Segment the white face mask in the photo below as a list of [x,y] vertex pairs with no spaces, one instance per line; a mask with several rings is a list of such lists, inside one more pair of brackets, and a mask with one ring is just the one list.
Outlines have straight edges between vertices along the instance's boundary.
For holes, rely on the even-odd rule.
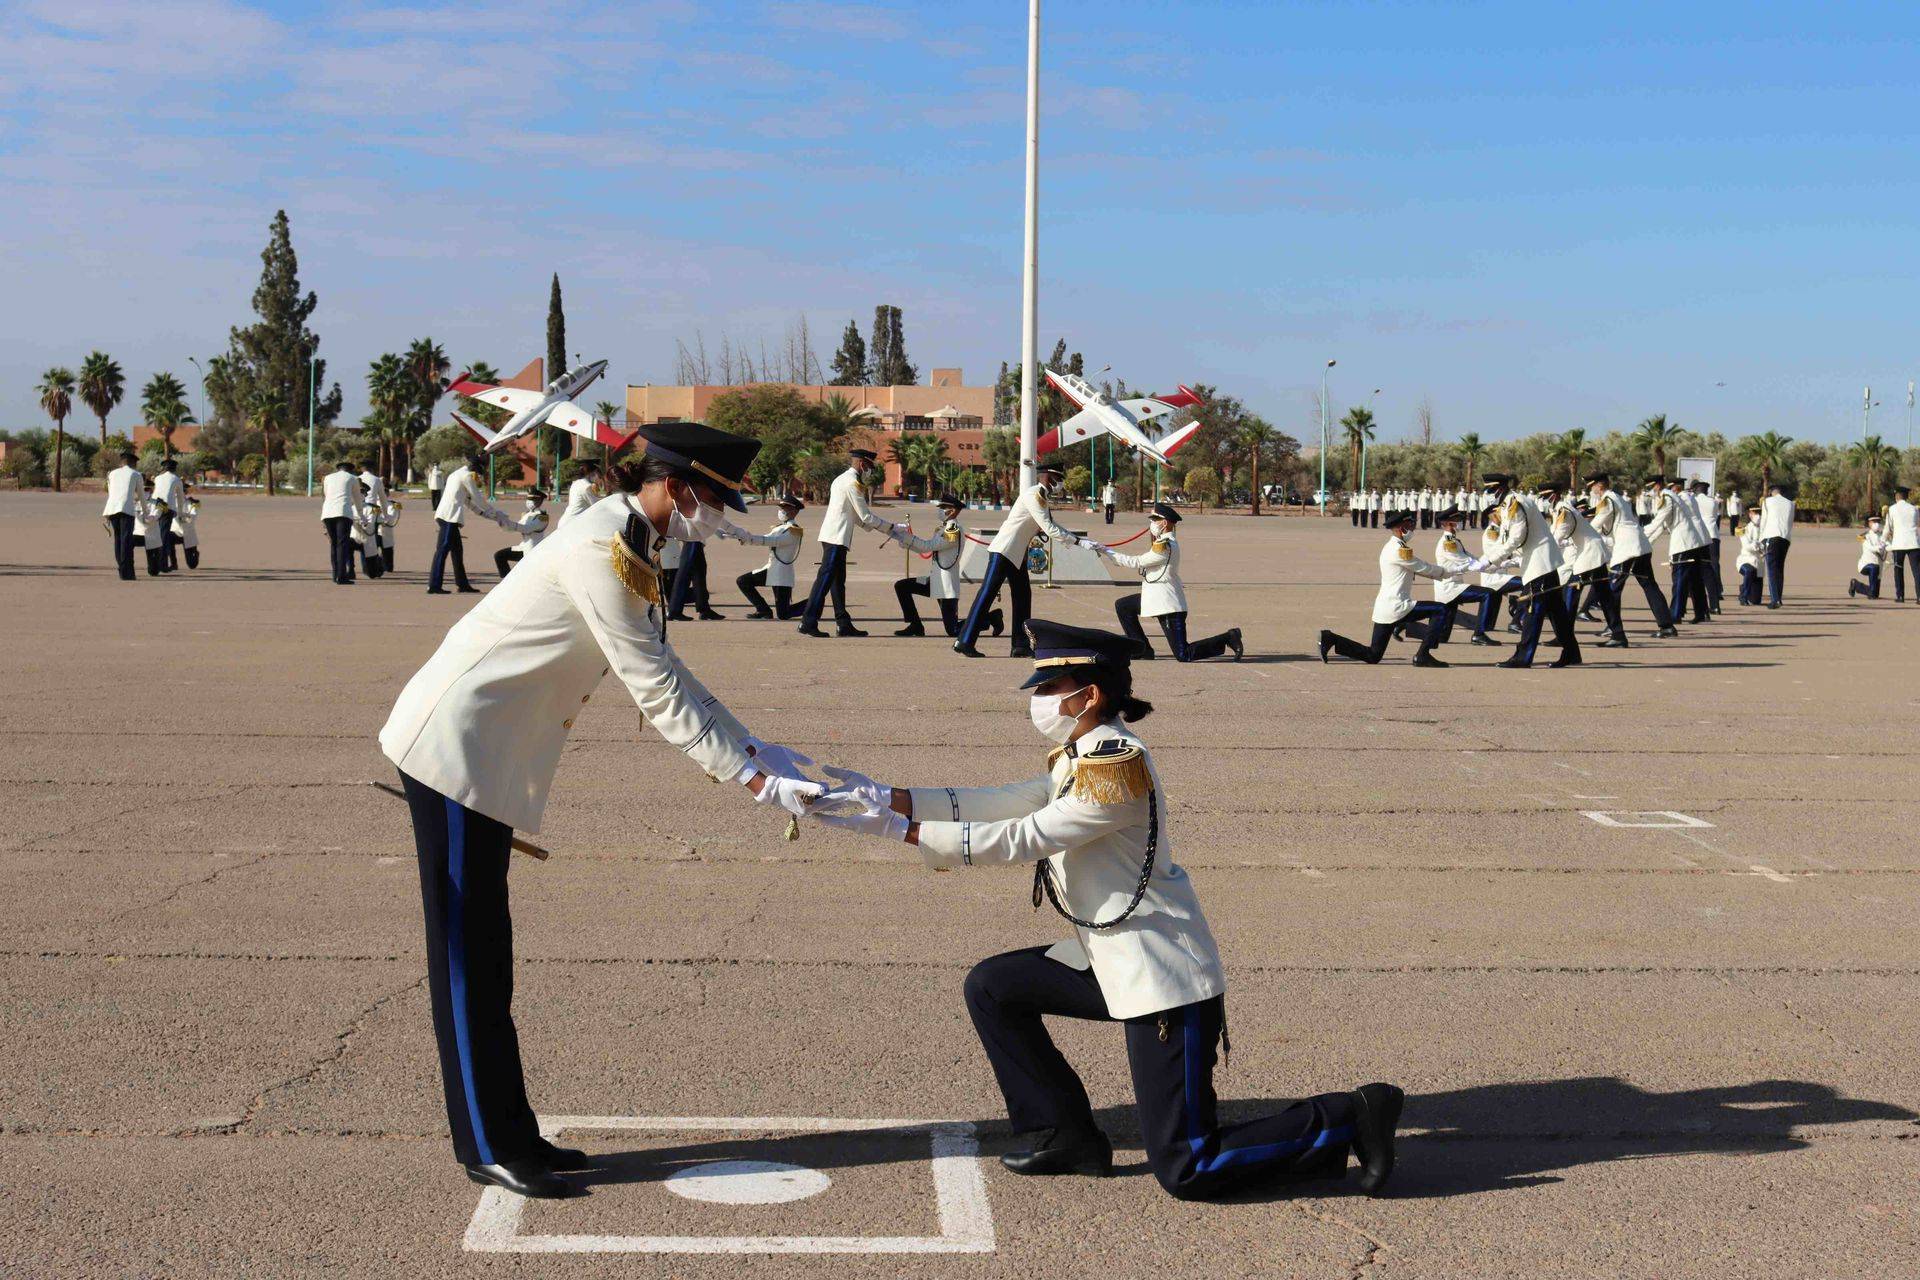
[[724,512],[699,501],[696,495],[696,512],[691,518],[683,514],[676,503],[669,518],[667,536],[683,542],[705,542],[715,535],[724,520]]
[[1063,714],[1062,702],[1082,691],[1075,690],[1066,694],[1054,695],[1033,695],[1030,700],[1030,718],[1035,727],[1042,735],[1059,744],[1066,744],[1070,739],[1079,717]]
[[1163,537],[1168,532],[1168,527],[1165,523],[1158,520],[1149,520],[1149,531],[1151,536],[1156,539]]

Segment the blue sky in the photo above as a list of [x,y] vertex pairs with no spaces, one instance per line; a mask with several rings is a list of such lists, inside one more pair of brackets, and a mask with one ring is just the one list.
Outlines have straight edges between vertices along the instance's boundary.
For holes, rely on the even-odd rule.
[[[1920,127],[1920,8],[1913,5],[1047,2],[1041,328],[1141,387],[1205,380],[1239,394],[1286,431],[1308,435],[1321,362],[1335,356],[1335,402],[1377,398],[1384,438],[1402,438],[1426,396],[1440,436],[1620,427],[1661,411],[1692,427],[1836,440],[1858,436],[1863,383],[1884,400],[1874,426],[1904,440],[1906,380],[1919,375],[1915,144]],[[561,273],[574,349],[612,359],[611,383],[673,380],[675,338],[776,343],[801,312],[823,347],[882,300],[903,307],[910,355],[984,379],[1017,353],[1024,3],[485,3],[448,10],[368,4],[238,4],[226,0],[0,3],[0,426],[34,425],[37,373],[104,347],[139,381],[218,351],[246,311],[269,218],[288,208],[325,353],[358,416],[367,361],[428,333],[455,358],[515,366],[543,350],[547,276]]]

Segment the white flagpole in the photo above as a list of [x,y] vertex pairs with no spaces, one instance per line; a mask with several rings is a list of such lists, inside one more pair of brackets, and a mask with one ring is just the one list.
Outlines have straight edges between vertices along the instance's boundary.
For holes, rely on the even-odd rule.
[[1040,23],[1040,0],[1030,0],[1028,77],[1027,84],[1025,221],[1024,230],[1021,412],[1020,429],[1020,456],[1021,486],[1023,491],[1036,481],[1037,426],[1039,406],[1037,344],[1037,270]]

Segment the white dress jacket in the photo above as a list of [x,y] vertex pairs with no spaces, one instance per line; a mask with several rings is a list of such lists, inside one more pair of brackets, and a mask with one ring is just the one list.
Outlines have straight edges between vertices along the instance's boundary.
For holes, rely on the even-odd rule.
[[744,727],[682,664],[662,635],[662,608],[633,594],[615,571],[613,546],[635,509],[618,493],[595,505],[539,544],[448,633],[437,651],[406,685],[379,736],[382,751],[399,770],[462,804],[517,829],[536,833],[558,761],[575,717],[608,670],[621,679],[650,724],[712,777],[731,780],[747,762]]
[[1048,538],[1071,544],[1079,540],[1056,522],[1050,512],[1046,486],[1042,483],[1035,483],[1022,492],[1012,505],[989,547],[991,553],[999,554],[1017,566],[1022,565],[1029,544],[1035,533],[1045,533]]
[[138,516],[146,497],[146,485],[144,475],[134,467],[123,465],[110,472],[107,478],[105,504],[102,512],[103,516],[123,515]]
[[925,539],[909,533],[903,540],[909,550],[929,556],[927,578],[930,600],[958,599],[960,594],[960,575],[959,566],[965,547],[965,531],[957,519],[944,519],[937,533]]
[[1651,546],[1645,531],[1632,507],[1621,494],[1610,489],[1604,492],[1591,520],[1596,532],[1611,544],[1610,567],[1616,568],[1630,560],[1650,554]]
[[1501,513],[1502,529],[1500,539],[1486,558],[1492,560],[1513,556],[1519,561],[1519,575],[1524,585],[1545,577],[1557,577],[1562,561],[1561,548],[1551,533],[1547,518],[1535,503],[1514,493],[1505,503]]
[[1890,550],[1905,550],[1920,549],[1920,509],[1906,499],[1898,499],[1888,507],[1884,528]]
[[1110,557],[1114,563],[1138,571],[1142,580],[1140,617],[1154,617],[1187,612],[1188,605],[1179,573],[1180,550],[1175,536],[1169,532],[1153,540],[1148,550],[1138,555],[1115,552]]
[[1417,578],[1447,579],[1456,576],[1447,569],[1419,559],[1410,546],[1396,534],[1388,538],[1379,553],[1380,585],[1371,615],[1371,621],[1376,624],[1395,624],[1412,611],[1416,602],[1413,592]]
[[[1104,803],[1074,795],[1075,757],[1056,752],[1048,774],[1002,787],[911,789],[923,861],[934,868],[1032,863],[1046,858],[1065,909],[1084,920],[1103,922],[1125,910],[1138,884],[1147,842],[1149,803],[1144,793],[1118,803]],[[1050,948],[1047,955],[1078,970],[1092,966],[1112,1016],[1125,1020],[1221,995],[1225,986],[1219,954],[1188,874],[1174,861],[1167,799],[1150,756],[1142,756],[1157,804],[1158,836],[1153,872],[1137,910],[1117,926],[1096,931],[1074,926],[1074,938]],[[1074,745],[1080,756],[1113,739],[1145,748],[1131,731],[1115,720],[1091,730]]]
[[359,525],[363,520],[360,497],[361,483],[356,473],[336,470],[325,475],[322,480],[322,519],[349,518]]
[[850,467],[835,478],[830,488],[828,502],[823,516],[819,539],[822,544],[832,544],[850,548],[856,528],[885,529],[891,525],[873,514],[868,504],[858,473]]
[[804,532],[799,524],[790,520],[782,520],[764,535],[754,534],[733,525],[733,536],[746,545],[767,547],[770,556],[762,568],[767,574],[766,585],[769,589],[779,587],[791,588],[795,586],[795,564],[802,551]]

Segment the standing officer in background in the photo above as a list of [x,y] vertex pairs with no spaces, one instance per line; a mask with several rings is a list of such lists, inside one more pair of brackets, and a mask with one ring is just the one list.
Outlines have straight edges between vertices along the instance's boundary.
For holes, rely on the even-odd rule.
[[[903,577],[895,581],[894,590],[902,612],[904,626],[894,632],[895,636],[914,637],[926,635],[913,600],[914,595],[926,596],[937,603],[945,633],[951,639],[959,634],[958,600],[960,587],[960,563],[964,550],[966,533],[958,518],[964,504],[953,494],[943,494],[936,503],[941,513],[941,526],[936,535],[925,539],[914,536],[910,527],[895,537],[909,551],[929,556],[929,572],[923,576]],[[994,637],[1001,634],[1004,620],[997,609],[990,615],[989,624]]]
[[724,620],[724,616],[712,608],[708,586],[707,563],[704,540],[685,540],[681,545],[680,565],[669,593],[668,621],[690,622],[684,610],[689,597],[693,600],[696,618],[707,621]]
[[512,548],[497,550],[494,558],[499,577],[503,580],[511,568],[520,561],[542,541],[548,532],[550,516],[543,505],[547,497],[545,491],[535,488],[526,492],[522,516],[508,525],[508,530],[521,534],[521,541]]
[[482,455],[476,453],[468,456],[465,464],[446,477],[445,487],[436,501],[435,514],[438,536],[430,571],[427,592],[431,594],[448,594],[443,585],[445,564],[451,557],[458,591],[465,594],[479,591],[469,580],[464,566],[463,527],[469,507],[505,527],[510,523],[508,517],[480,494],[474,473],[485,464]]
[[[1855,571],[1862,576],[1848,581],[1848,594],[1850,598],[1863,593],[1872,601],[1880,598],[1882,566],[1888,552],[1888,539],[1883,535],[1881,517],[1871,515],[1866,522],[1866,528],[1859,537],[1860,552]],[[1915,586],[1920,589],[1920,581]]]
[[1686,620],[1686,610],[1690,600],[1694,607],[1693,623],[1710,622],[1709,608],[1703,584],[1697,577],[1699,551],[1707,540],[1696,509],[1683,492],[1666,490],[1666,477],[1654,476],[1647,483],[1652,494],[1653,513],[1644,526],[1650,541],[1666,535],[1672,574],[1672,594],[1669,604],[1671,622],[1676,626]]
[[1143,591],[1118,598],[1114,608],[1123,632],[1136,643],[1135,660],[1153,660],[1154,652],[1140,621],[1143,616],[1156,619],[1175,659],[1183,663],[1211,659],[1231,650],[1237,662],[1244,652],[1240,631],[1237,627],[1204,639],[1189,642],[1186,632],[1188,607],[1179,573],[1180,550],[1173,530],[1182,517],[1168,504],[1155,504],[1149,516],[1150,549],[1139,555],[1126,555],[1100,543],[1091,543],[1096,553],[1123,567],[1137,571],[1143,580]]
[[798,628],[801,634],[825,639],[818,625],[830,592],[836,621],[836,634],[841,637],[864,637],[869,633],[855,627],[846,603],[846,571],[854,530],[859,527],[895,532],[895,526],[875,516],[867,503],[862,476],[877,464],[877,454],[863,447],[849,450],[850,465],[832,483],[819,537],[820,565]]
[[[1908,571],[1912,572],[1915,602],[1920,604],[1920,511],[1909,499],[1909,486],[1897,486],[1895,500],[1888,508],[1884,525],[1886,548],[1891,552],[1897,603],[1905,602]],[[1873,597],[1880,595],[1877,589]]]
[[1001,584],[1007,584],[1011,601],[1011,657],[1031,657],[1025,627],[1031,611],[1031,587],[1026,561],[1028,546],[1036,533],[1042,533],[1057,545],[1078,545],[1080,539],[1060,526],[1049,512],[1048,491],[1059,483],[1064,473],[1057,465],[1042,465],[1036,470],[1036,482],[1020,494],[1011,506],[990,546],[982,581],[953,649],[966,657],[983,657],[974,644],[989,621]]
[[161,572],[174,572],[178,566],[174,551],[174,525],[179,513],[185,510],[185,483],[178,473],[176,460],[168,456],[159,463],[160,470],[155,478],[152,492],[153,500],[160,505],[159,522],[159,543],[161,550]]
[[[1499,666],[1525,669],[1531,666],[1545,624],[1550,621],[1561,654],[1551,665],[1556,668],[1580,665],[1582,660],[1573,618],[1559,580],[1561,557],[1559,543],[1553,538],[1548,519],[1537,503],[1507,489],[1513,478],[1507,474],[1487,477],[1499,505],[1502,533],[1490,560],[1510,555],[1517,556],[1526,616],[1517,652]],[[1543,486],[1541,494],[1554,493],[1554,485]]]
[[438,510],[444,488],[445,474],[442,463],[436,461],[430,466],[427,479],[430,502],[433,509]]
[[1704,481],[1696,479],[1691,484],[1691,498],[1710,540],[1702,555],[1702,563],[1708,600],[1711,613],[1721,613],[1724,589],[1720,563],[1721,543],[1719,532],[1719,502],[1713,497]]
[[586,459],[579,464],[576,478],[569,484],[565,505],[554,525],[556,531],[570,518],[583,512],[599,500],[599,486],[602,474],[601,463]]
[[1752,506],[1747,509],[1745,523],[1739,530],[1740,546],[1737,567],[1742,580],[1739,603],[1746,606],[1762,605],[1762,583],[1765,566],[1764,545],[1760,536],[1760,507]]
[[[789,496],[778,500],[780,520],[766,535],[755,535],[730,522],[724,523],[716,536],[731,538],[745,545],[765,546],[770,556],[762,569],[736,577],[736,585],[753,608],[749,618],[756,620],[787,620],[795,616],[791,601],[795,577],[793,566],[802,550],[804,531],[795,521],[804,504],[796,497]],[[773,594],[774,604],[771,610],[757,588],[768,587]]]
[[512,934],[506,883],[515,829],[537,833],[557,765],[576,716],[608,670],[617,676],[653,728],[712,778],[743,784],[756,801],[800,816],[822,792],[821,786],[801,780],[790,752],[754,738],[680,660],[665,639],[655,554],[664,538],[701,539],[717,529],[726,506],[741,510],[740,481],[761,443],[695,424],[641,427],[642,452],[612,468],[619,499],[597,504],[537,547],[501,585],[460,620],[401,693],[379,737],[382,751],[398,769],[412,816],[421,880],[432,1014],[454,1152],[471,1180],[530,1197],[557,1198],[581,1194],[560,1172],[588,1166],[584,1153],[556,1147],[542,1136],[527,1097],[512,1012]]
[[1599,604],[1606,627],[1606,635],[1598,648],[1629,648],[1618,600],[1611,582],[1608,545],[1585,513],[1564,493],[1554,506],[1552,520],[1553,534],[1562,547],[1563,561],[1569,574],[1568,605],[1570,612],[1583,587],[1591,594],[1593,602]]
[[130,581],[135,580],[133,526],[146,500],[145,478],[135,465],[136,457],[131,451],[122,450],[120,456],[121,465],[109,473],[106,480],[105,504],[102,513],[112,535],[114,559],[119,578]]
[[1591,522],[1597,533],[1609,543],[1611,588],[1617,607],[1624,604],[1624,585],[1629,576],[1639,582],[1655,620],[1657,636],[1674,636],[1678,634],[1651,565],[1651,545],[1647,534],[1633,508],[1623,496],[1612,488],[1607,473],[1599,473],[1588,477],[1588,494],[1592,511]]
[[858,799],[864,813],[821,817],[830,825],[917,847],[925,863],[936,870],[1033,864],[1033,901],[1048,901],[1074,932],[1056,945],[1010,951],[977,963],[963,984],[967,1008],[1024,1149],[1000,1157],[1015,1174],[1110,1176],[1112,1143],[1096,1122],[1085,1086],[1048,1034],[1046,1016],[1122,1024],[1147,1161],[1163,1190],[1183,1200],[1238,1194],[1281,1176],[1344,1177],[1350,1149],[1362,1165],[1360,1189],[1377,1196],[1392,1173],[1402,1090],[1384,1082],[1281,1104],[1276,1112],[1222,1125],[1212,1080],[1218,1047],[1227,1044],[1223,967],[1191,878],[1174,860],[1165,790],[1145,744],[1131,727],[1154,709],[1133,695],[1129,639],[1099,631],[1034,620],[1030,720],[1056,747],[1042,775],[1000,787],[899,787],[836,768],[841,784],[829,797]]
[[[1406,541],[1418,521],[1416,513],[1408,509],[1386,512],[1385,522],[1390,535],[1379,554],[1381,583],[1371,616],[1373,625],[1370,643],[1365,646],[1327,629],[1320,630],[1318,650],[1322,663],[1327,662],[1330,651],[1344,658],[1373,665],[1379,663],[1399,626],[1425,623],[1423,640],[1412,662],[1416,666],[1445,668],[1447,664],[1432,656],[1432,649],[1444,639],[1455,607],[1451,602],[1416,601],[1411,593],[1416,576],[1439,579],[1463,575],[1420,560]],[[1473,561],[1468,568],[1481,568],[1481,562]]]
[[323,499],[322,520],[329,542],[332,580],[339,585],[352,584],[354,578],[352,530],[365,523],[360,500],[360,482],[351,463],[342,459],[335,472],[325,475],[322,484]]
[[1767,571],[1768,595],[1767,608],[1774,609],[1781,607],[1784,584],[1784,570],[1792,538],[1796,511],[1794,503],[1779,481],[1769,486],[1768,496],[1762,504],[1761,531],[1760,535],[1764,545]]
[[357,477],[365,490],[364,503],[374,514],[385,509],[389,496],[387,486],[378,472],[370,465],[363,465]]
[[1111,525],[1114,520],[1117,498],[1117,494],[1115,486],[1110,479],[1102,487],[1101,498],[1105,523]]

